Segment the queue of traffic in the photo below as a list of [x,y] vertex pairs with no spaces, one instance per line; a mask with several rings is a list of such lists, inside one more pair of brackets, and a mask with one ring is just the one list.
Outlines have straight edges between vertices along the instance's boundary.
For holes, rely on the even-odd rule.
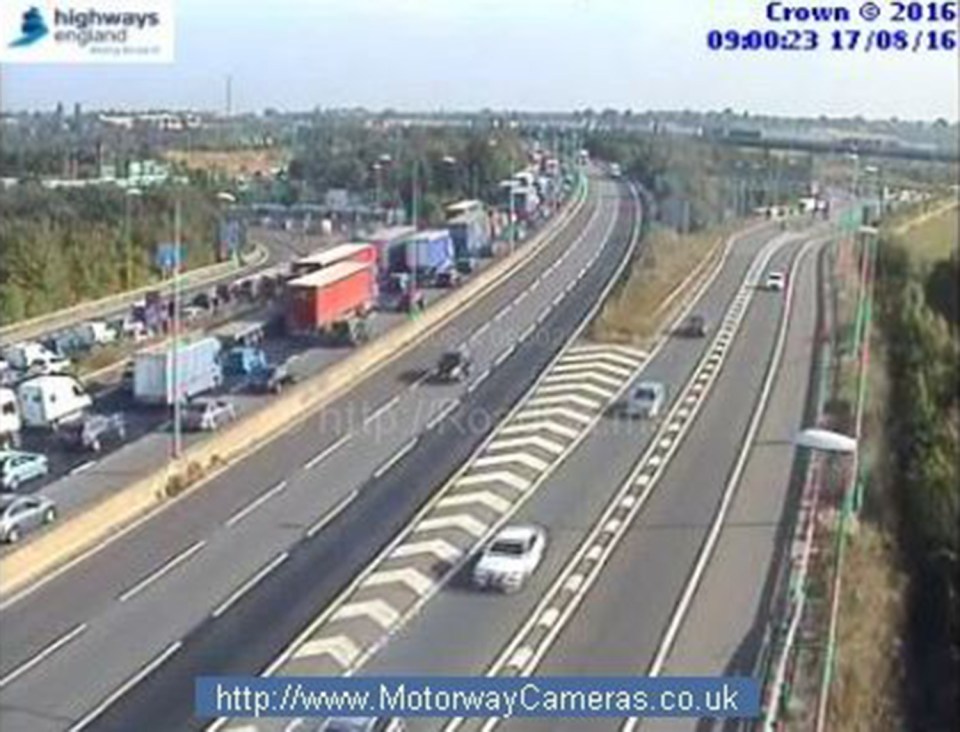
[[[24,494],[25,484],[58,477],[52,452],[97,453],[166,424],[170,406],[179,402],[179,427],[185,431],[214,431],[239,416],[230,394],[270,395],[279,393],[299,376],[289,367],[299,354],[324,346],[362,343],[373,335],[372,319],[377,312],[414,316],[426,307],[431,292],[453,287],[484,265],[482,261],[506,252],[556,210],[573,181],[560,179],[558,162],[544,158],[509,181],[509,199],[490,209],[480,200],[461,201],[445,207],[446,225],[421,231],[411,226],[384,227],[359,240],[338,245],[298,258],[288,266],[195,294],[179,308],[180,338],[172,338],[175,303],[158,291],[149,293],[121,319],[84,323],[40,342],[15,343],[3,349],[0,369],[0,491],[47,502],[38,493]],[[119,380],[98,395],[76,376],[70,356],[117,345],[150,341],[127,360]],[[44,522],[11,523],[15,530],[0,529],[0,541],[15,542],[29,529],[52,521],[57,508],[43,504]],[[208,327],[220,310],[233,318],[215,327]],[[30,435],[31,450],[21,449],[23,433]],[[247,307],[240,313],[233,306],[240,302]]]

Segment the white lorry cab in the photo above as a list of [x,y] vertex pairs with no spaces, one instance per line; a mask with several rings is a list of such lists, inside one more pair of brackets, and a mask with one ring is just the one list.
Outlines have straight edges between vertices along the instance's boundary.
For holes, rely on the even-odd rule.
[[0,388],[0,449],[19,446],[19,436],[21,428],[21,421],[16,393],[13,389],[5,388]]
[[68,375],[48,375],[33,378],[23,382],[17,388],[20,416],[24,426],[42,428],[57,429],[59,425],[81,416],[85,410],[92,406],[93,400],[76,378]]

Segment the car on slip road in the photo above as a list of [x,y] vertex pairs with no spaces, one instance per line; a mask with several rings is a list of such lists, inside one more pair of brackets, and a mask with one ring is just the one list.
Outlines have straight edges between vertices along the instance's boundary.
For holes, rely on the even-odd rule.
[[7,543],[16,543],[24,534],[55,521],[57,517],[56,507],[51,499],[38,495],[21,496],[12,494],[2,494],[0,498],[0,541]]
[[659,417],[666,399],[666,389],[662,383],[651,381],[644,381],[629,390],[626,396],[620,405],[619,413],[625,417],[637,419],[642,418],[655,419]]
[[547,544],[547,536],[544,529],[535,525],[513,525],[501,529],[483,550],[473,569],[472,577],[474,586],[484,589],[489,588],[510,592],[519,591],[541,563],[545,553]]
[[675,331],[675,334],[682,337],[697,338],[705,337],[708,329],[706,320],[703,315],[695,314],[687,317],[678,327]]
[[0,452],[0,490],[7,491],[16,491],[24,483],[30,480],[41,478],[49,473],[49,465],[46,455],[22,451],[10,450]]
[[782,271],[772,271],[768,273],[765,284],[764,289],[771,291],[782,291],[785,289],[786,281],[786,273]]

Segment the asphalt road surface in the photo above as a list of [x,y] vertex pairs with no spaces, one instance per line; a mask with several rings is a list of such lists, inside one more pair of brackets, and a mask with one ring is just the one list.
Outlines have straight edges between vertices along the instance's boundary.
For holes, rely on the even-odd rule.
[[[427,344],[384,368],[345,398],[104,549],[3,610],[0,620],[4,650],[0,667],[0,723],[4,730],[58,730],[72,727],[170,648],[177,649],[168,662],[92,726],[130,730],[150,720],[148,729],[186,729],[192,701],[191,680],[194,673],[230,669],[255,672],[336,592],[460,462],[555,352],[588,303],[595,298],[625,252],[635,211],[625,192],[612,183],[597,181],[586,209],[531,265],[465,312]],[[480,375],[491,371],[477,387],[428,385],[422,378],[443,349],[469,339]],[[357,496],[339,518],[322,531],[318,522],[350,496]],[[419,435],[420,442],[391,467],[392,458]]]

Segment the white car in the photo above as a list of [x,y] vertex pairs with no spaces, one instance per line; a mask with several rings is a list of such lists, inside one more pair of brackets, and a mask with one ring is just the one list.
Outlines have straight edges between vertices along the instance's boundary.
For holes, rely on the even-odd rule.
[[473,570],[473,584],[480,588],[494,588],[509,592],[519,590],[540,564],[544,556],[547,544],[546,532],[541,527],[532,525],[518,525],[503,528],[490,542],[482,552]]
[[772,291],[782,291],[785,289],[786,279],[786,274],[782,271],[772,271],[768,273],[765,285],[765,289]]
[[655,419],[660,416],[666,399],[666,387],[659,382],[645,381],[640,383],[629,391],[622,404],[622,416],[633,418],[644,418]]

